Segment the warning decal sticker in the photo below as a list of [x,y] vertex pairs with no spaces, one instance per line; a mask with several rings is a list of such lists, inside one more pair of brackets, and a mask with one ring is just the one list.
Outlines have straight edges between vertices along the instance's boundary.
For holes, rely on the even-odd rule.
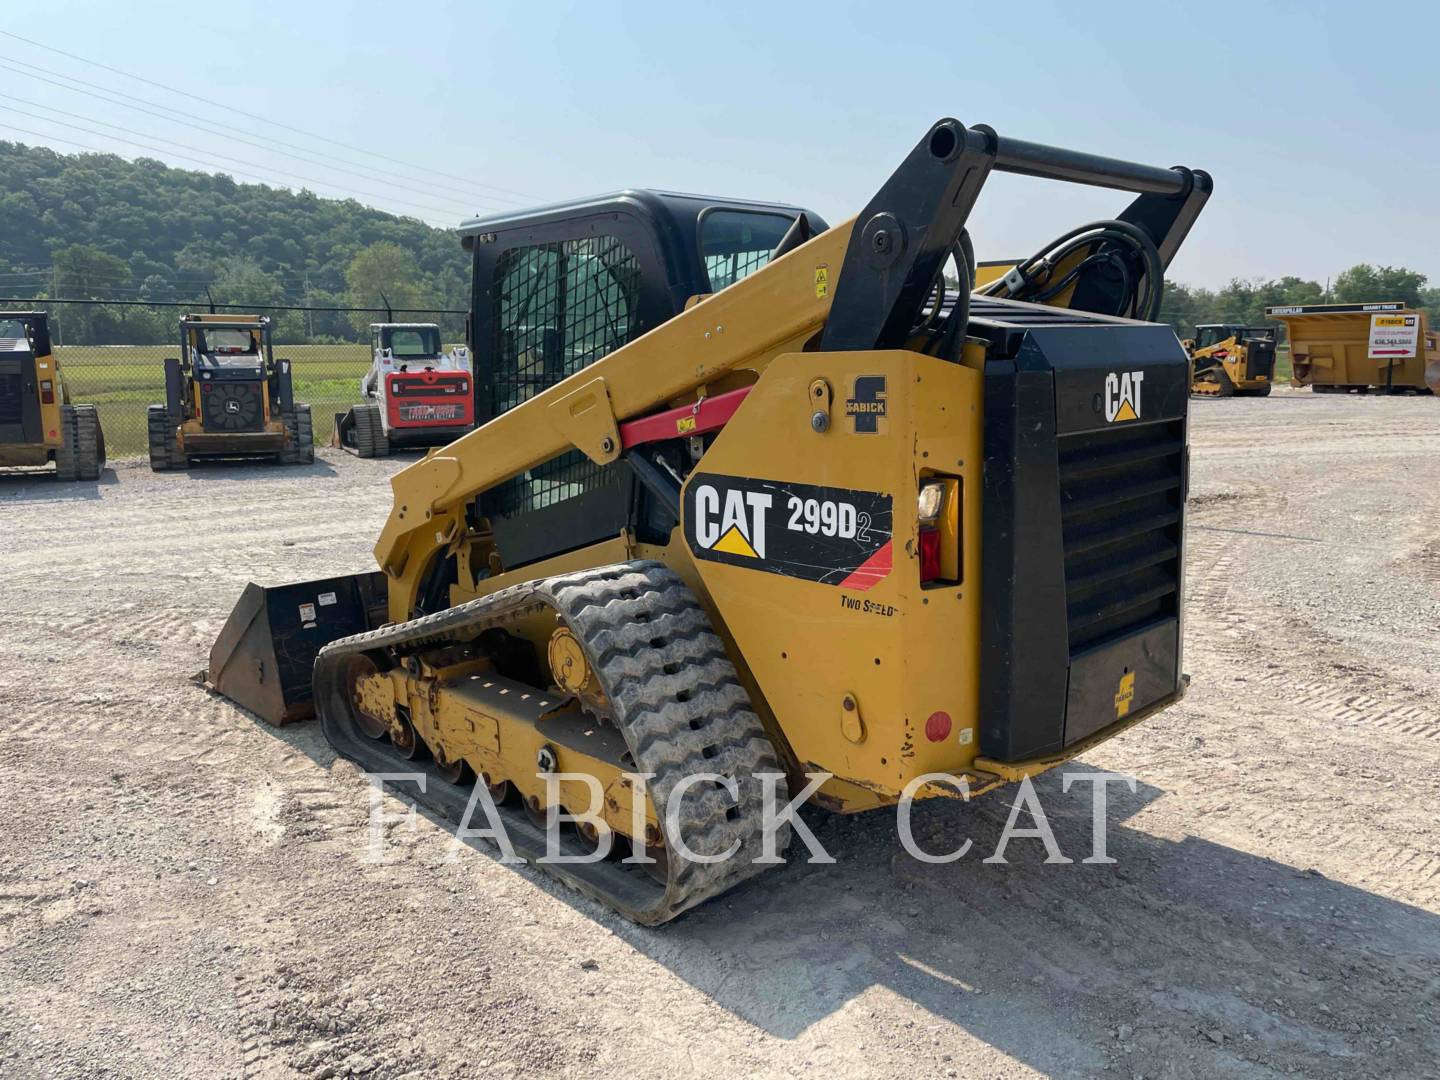
[[883,580],[892,570],[892,500],[888,494],[696,472],[686,484],[684,513],[686,541],[697,558],[863,591]]

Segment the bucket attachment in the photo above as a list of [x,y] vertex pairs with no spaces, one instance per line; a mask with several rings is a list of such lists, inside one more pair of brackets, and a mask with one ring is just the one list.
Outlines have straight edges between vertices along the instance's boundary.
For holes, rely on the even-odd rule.
[[386,589],[384,575],[378,571],[265,588],[249,582],[211,649],[204,685],[277,726],[311,717],[314,712],[311,681],[314,661],[320,649],[332,641],[379,627],[386,620]]
[[355,413],[352,406],[348,411],[335,413],[335,422],[330,443],[331,448],[349,449],[353,451],[355,444]]

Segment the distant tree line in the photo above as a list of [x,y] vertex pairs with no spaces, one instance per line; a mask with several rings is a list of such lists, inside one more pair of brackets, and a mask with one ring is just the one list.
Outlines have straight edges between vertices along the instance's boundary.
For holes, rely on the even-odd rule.
[[1327,285],[1291,275],[1275,280],[1253,280],[1235,279],[1218,291],[1167,281],[1160,319],[1173,324],[1182,338],[1193,335],[1196,324],[1215,323],[1267,325],[1264,313],[1266,306],[1332,303],[1358,303],[1382,301],[1402,301],[1412,307],[1426,309],[1432,322],[1440,322],[1440,288],[1427,288],[1427,275],[1407,268],[1358,264],[1338,275]]
[[[202,311],[207,298],[264,310],[273,305],[384,307],[465,309],[469,300],[468,261],[454,233],[347,201],[235,181],[231,177],[171,168],[157,161],[100,154],[68,155],[0,140],[0,295],[195,302]],[[145,344],[171,341],[179,312],[169,309],[66,305],[63,310],[63,340],[69,343]],[[277,342],[359,340],[373,315],[275,313]]]
[[[469,263],[453,232],[360,205],[262,185],[238,183],[228,176],[171,168],[158,161],[103,154],[60,154],[47,148],[0,141],[0,295],[172,301],[237,303],[262,311],[280,305],[380,307],[467,309],[469,301]],[[1440,289],[1427,287],[1426,275],[1406,268],[1358,264],[1326,284],[1292,275],[1273,280],[1236,279],[1217,291],[1167,280],[1161,317],[1186,337],[1204,322],[1263,323],[1266,305],[1400,300],[1425,309],[1440,323]],[[63,307],[61,333],[65,343],[165,344],[175,336],[176,310],[102,305]],[[278,343],[359,341],[373,316],[335,313],[274,312]],[[446,333],[458,336],[461,319],[452,319]]]

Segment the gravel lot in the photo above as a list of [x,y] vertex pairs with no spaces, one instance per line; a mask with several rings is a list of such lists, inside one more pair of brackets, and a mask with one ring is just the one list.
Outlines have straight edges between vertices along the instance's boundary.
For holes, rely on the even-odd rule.
[[312,725],[275,731],[188,683],[241,587],[367,568],[398,461],[365,462],[325,452],[311,469],[219,468],[163,476],[126,461],[95,485],[63,486],[31,475],[1,477],[0,692],[6,753],[0,759],[0,1076],[797,1076],[1440,1076],[1440,401],[1325,397],[1283,388],[1268,399],[1195,402],[1186,667],[1194,679],[1187,702],[1087,755],[1085,765],[1138,777],[1137,793],[1111,799],[1108,867],[1078,863],[1090,851],[1089,789],[1037,784],[1069,866],[1046,865],[1039,841],[1015,840],[1006,866],[982,864],[1006,820],[1011,795],[918,808],[916,831],[935,851],[973,837],[976,851],[958,863],[930,867],[904,854],[890,814],[813,820],[837,865],[791,864],[657,931],[634,928],[546,880],[469,848],[447,863],[448,834],[430,819],[390,829],[387,866],[365,863],[369,785],[335,758]]

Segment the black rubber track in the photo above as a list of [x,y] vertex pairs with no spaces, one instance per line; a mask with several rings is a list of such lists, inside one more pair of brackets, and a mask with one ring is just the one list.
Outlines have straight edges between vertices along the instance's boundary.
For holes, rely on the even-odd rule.
[[188,459],[180,452],[175,432],[177,425],[168,415],[164,405],[150,405],[147,412],[147,424],[149,459],[153,472],[187,468]]
[[[630,562],[533,581],[428,616],[333,642],[320,651],[314,670],[314,698],[324,734],[340,754],[373,772],[413,772],[415,765],[398,757],[387,740],[372,740],[356,727],[345,680],[346,658],[367,652],[382,670],[397,665],[405,655],[473,639],[487,629],[508,627],[519,617],[547,609],[554,611],[581,642],[636,764],[632,771],[655,774],[648,789],[658,817],[665,824],[670,855],[666,882],[655,882],[642,867],[612,859],[590,864],[534,863],[545,851],[545,835],[516,810],[500,808],[516,853],[631,920],[648,926],[664,922],[767,868],[752,861],[762,854],[763,786],[756,774],[780,774],[778,759],[703,608],[675,573],[657,562]],[[392,784],[393,789],[453,822],[462,820],[471,791],[445,782],[431,767],[422,790],[415,780]],[[681,839],[697,855],[715,855],[739,845],[734,857],[709,864],[683,859],[667,821],[672,794],[685,776],[697,773],[721,774],[737,781],[738,799],[714,782],[695,783],[682,793],[678,818]],[[776,851],[783,852],[791,837],[788,826],[777,830]],[[776,791],[781,806],[789,796],[782,778]],[[484,817],[477,808],[470,827],[484,828]]]
[[385,457],[389,455],[390,449],[389,442],[383,428],[379,406],[371,402],[354,406],[354,424],[355,450],[358,456],[364,458]]
[[61,427],[62,441],[55,454],[56,478],[67,481],[93,481],[99,478],[105,462],[103,437],[100,427],[97,408],[93,405],[61,405]]
[[289,444],[279,457],[282,464],[311,464],[314,460],[314,450],[313,429],[310,406],[306,404],[296,404],[294,413],[286,413],[283,417],[289,438]]

